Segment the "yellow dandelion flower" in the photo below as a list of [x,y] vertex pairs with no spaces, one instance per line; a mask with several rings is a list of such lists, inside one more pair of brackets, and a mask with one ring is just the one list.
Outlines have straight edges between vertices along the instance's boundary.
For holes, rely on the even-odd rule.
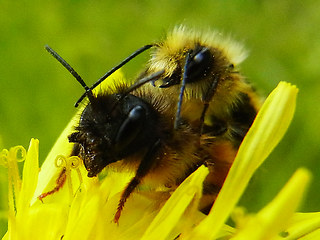
[[[128,200],[122,214],[120,224],[113,223],[114,214],[122,191],[132,176],[127,173],[118,173],[110,172],[102,179],[86,177],[86,171],[77,157],[69,157],[72,145],[68,143],[66,138],[75,124],[76,116],[69,124],[59,138],[39,171],[38,162],[38,140],[32,139],[28,151],[19,146],[1,152],[0,163],[8,168],[9,184],[9,198],[8,231],[3,239],[111,239],[298,239],[317,239],[312,237],[319,236],[320,218],[320,213],[294,213],[308,185],[310,178],[310,173],[304,169],[299,169],[272,202],[256,214],[241,214],[236,206],[252,175],[267,157],[283,136],[289,125],[294,113],[297,88],[286,83],[280,83],[278,87],[270,94],[240,147],[238,154],[219,195],[208,216],[203,214],[197,210],[197,205],[201,195],[203,182],[208,172],[207,167],[201,166],[182,183],[170,196],[168,192],[136,192]],[[57,179],[64,183],[63,187],[40,201],[38,196],[53,189],[58,185]],[[232,213],[238,211],[238,217],[234,217],[237,225],[236,229],[225,223]],[[19,174],[17,162],[25,159],[22,180]]]

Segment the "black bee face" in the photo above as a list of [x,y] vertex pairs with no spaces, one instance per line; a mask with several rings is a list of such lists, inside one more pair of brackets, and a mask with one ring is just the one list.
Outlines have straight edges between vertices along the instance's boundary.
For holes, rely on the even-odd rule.
[[79,147],[79,155],[83,160],[89,177],[95,176],[105,167],[109,164],[122,159],[132,154],[137,153],[148,147],[152,140],[150,136],[154,136],[154,129],[150,127],[157,123],[156,113],[152,110],[151,106],[146,103],[141,99],[132,95],[128,95],[119,101],[120,95],[103,95],[99,96],[89,103],[84,110],[81,116],[79,124],[76,128],[76,132],[72,133],[69,137],[70,142],[78,143]]
[[[231,65],[218,49],[207,47],[208,46],[195,45],[194,47],[184,52],[183,57],[183,61],[179,58],[181,53],[178,52],[176,56],[170,56],[170,61],[176,61],[175,64],[176,66],[169,76],[162,78],[162,84],[158,87],[165,88],[169,87],[173,85],[180,85],[183,78],[186,84],[200,81],[209,77],[215,78],[218,75],[223,75],[223,72],[227,72],[230,68]],[[158,49],[158,51],[162,51],[162,49]]]

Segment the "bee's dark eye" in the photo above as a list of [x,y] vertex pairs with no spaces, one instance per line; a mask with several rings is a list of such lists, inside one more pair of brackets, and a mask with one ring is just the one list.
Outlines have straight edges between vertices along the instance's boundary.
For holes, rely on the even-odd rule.
[[126,148],[128,145],[136,139],[143,128],[146,118],[146,111],[143,107],[138,105],[131,109],[127,117],[122,124],[119,129],[117,135],[115,139],[115,145],[117,149],[118,150]]
[[189,53],[190,55],[189,60],[186,64],[186,75],[187,77],[186,82],[192,82],[196,81],[201,78],[205,77],[210,68],[213,64],[213,56],[208,48],[204,47],[194,53]]

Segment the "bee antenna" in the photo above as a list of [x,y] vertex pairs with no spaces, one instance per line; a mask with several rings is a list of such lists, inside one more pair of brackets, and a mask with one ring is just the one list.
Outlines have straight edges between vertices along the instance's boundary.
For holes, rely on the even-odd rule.
[[163,74],[165,71],[163,70],[159,70],[161,71],[156,72],[149,76],[143,78],[136,82],[127,89],[123,95],[127,95],[131,92],[145,84],[149,82],[159,78],[159,76]]
[[187,53],[186,62],[184,66],[184,70],[183,77],[180,90],[179,96],[179,100],[178,102],[176,115],[174,125],[174,129],[177,130],[179,126],[180,117],[181,109],[183,98],[185,87],[187,79],[187,73],[186,75],[188,65],[190,61],[190,52]]
[[145,84],[149,82],[159,78],[159,76],[163,74],[165,71],[163,70],[161,70],[149,76],[143,78],[136,82],[132,85],[122,94],[121,95],[116,103],[112,107],[110,112],[112,112],[119,103],[120,102],[131,92]]
[[[106,73],[91,86],[90,89],[91,91],[96,87],[103,81],[113,73],[134,58],[148,49],[154,46],[154,44],[149,44],[151,45],[146,45],[139,49],[134,52],[122,61],[121,62]],[[87,92],[86,92],[79,98],[75,105],[77,107],[87,94]]]
[[[45,49],[57,60],[71,73],[82,86],[85,90],[86,91],[84,95],[84,97],[87,96],[91,102],[94,98],[92,91],[86,84],[79,74],[65,61],[62,57],[49,46],[47,45],[45,45]],[[76,108],[78,106],[77,104]]]

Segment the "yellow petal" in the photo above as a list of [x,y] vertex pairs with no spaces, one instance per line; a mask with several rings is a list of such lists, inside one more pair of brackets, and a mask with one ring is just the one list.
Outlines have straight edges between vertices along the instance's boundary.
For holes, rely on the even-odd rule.
[[299,240],[313,240],[320,239],[320,230],[319,228],[310,233],[306,235],[301,237]]
[[[102,207],[102,202],[101,204],[100,198],[96,193],[88,197],[88,193],[79,193],[77,197],[74,200],[70,212],[69,220],[68,224],[66,228],[67,230],[64,237],[66,240],[71,239],[90,239],[89,237],[91,233],[96,231],[98,216],[101,211]],[[85,195],[87,196],[80,196]]]
[[26,218],[19,220],[17,232],[15,233],[16,237],[11,239],[21,240],[21,239],[44,240],[42,239],[51,240],[61,239],[64,229],[66,225],[67,213],[67,206],[61,206],[61,204],[43,204],[36,207],[31,207]]
[[[285,230],[284,235],[286,236],[286,240],[305,239],[320,239],[320,212],[315,212],[311,213],[296,213],[293,217],[291,222],[288,228]],[[314,237],[317,234],[318,237]],[[314,238],[311,238],[312,235]]]
[[26,159],[24,163],[23,173],[23,177],[20,196],[17,202],[17,212],[18,214],[25,209],[29,208],[30,204],[30,202],[34,193],[37,184],[39,169],[39,163],[38,159],[39,153],[39,141],[36,139],[31,139],[29,148],[26,157]]
[[202,189],[202,185],[205,178],[209,172],[207,168],[203,166],[201,166],[181,184],[166,203],[159,213],[152,222],[146,231],[142,239],[166,239],[168,235],[177,224],[181,217],[184,212],[196,194],[201,195]]
[[309,184],[311,176],[310,172],[305,169],[300,169],[296,171],[296,172],[272,202],[271,202],[258,213],[253,217],[251,218],[244,228],[240,230],[238,234],[232,239],[237,240],[259,240],[270,239],[273,237],[278,237],[278,234],[285,229],[294,213],[297,207],[301,201],[304,195],[306,188]]
[[296,101],[296,97],[298,90],[296,87],[284,82],[280,82],[276,89],[269,95],[258,114],[252,126],[243,141],[239,149],[238,153],[221,190],[214,204],[208,217],[195,228],[190,239],[214,239],[224,223],[230,215],[236,204],[243,193],[250,179],[257,168],[262,164],[265,159],[282,138],[292,119],[295,109]]

